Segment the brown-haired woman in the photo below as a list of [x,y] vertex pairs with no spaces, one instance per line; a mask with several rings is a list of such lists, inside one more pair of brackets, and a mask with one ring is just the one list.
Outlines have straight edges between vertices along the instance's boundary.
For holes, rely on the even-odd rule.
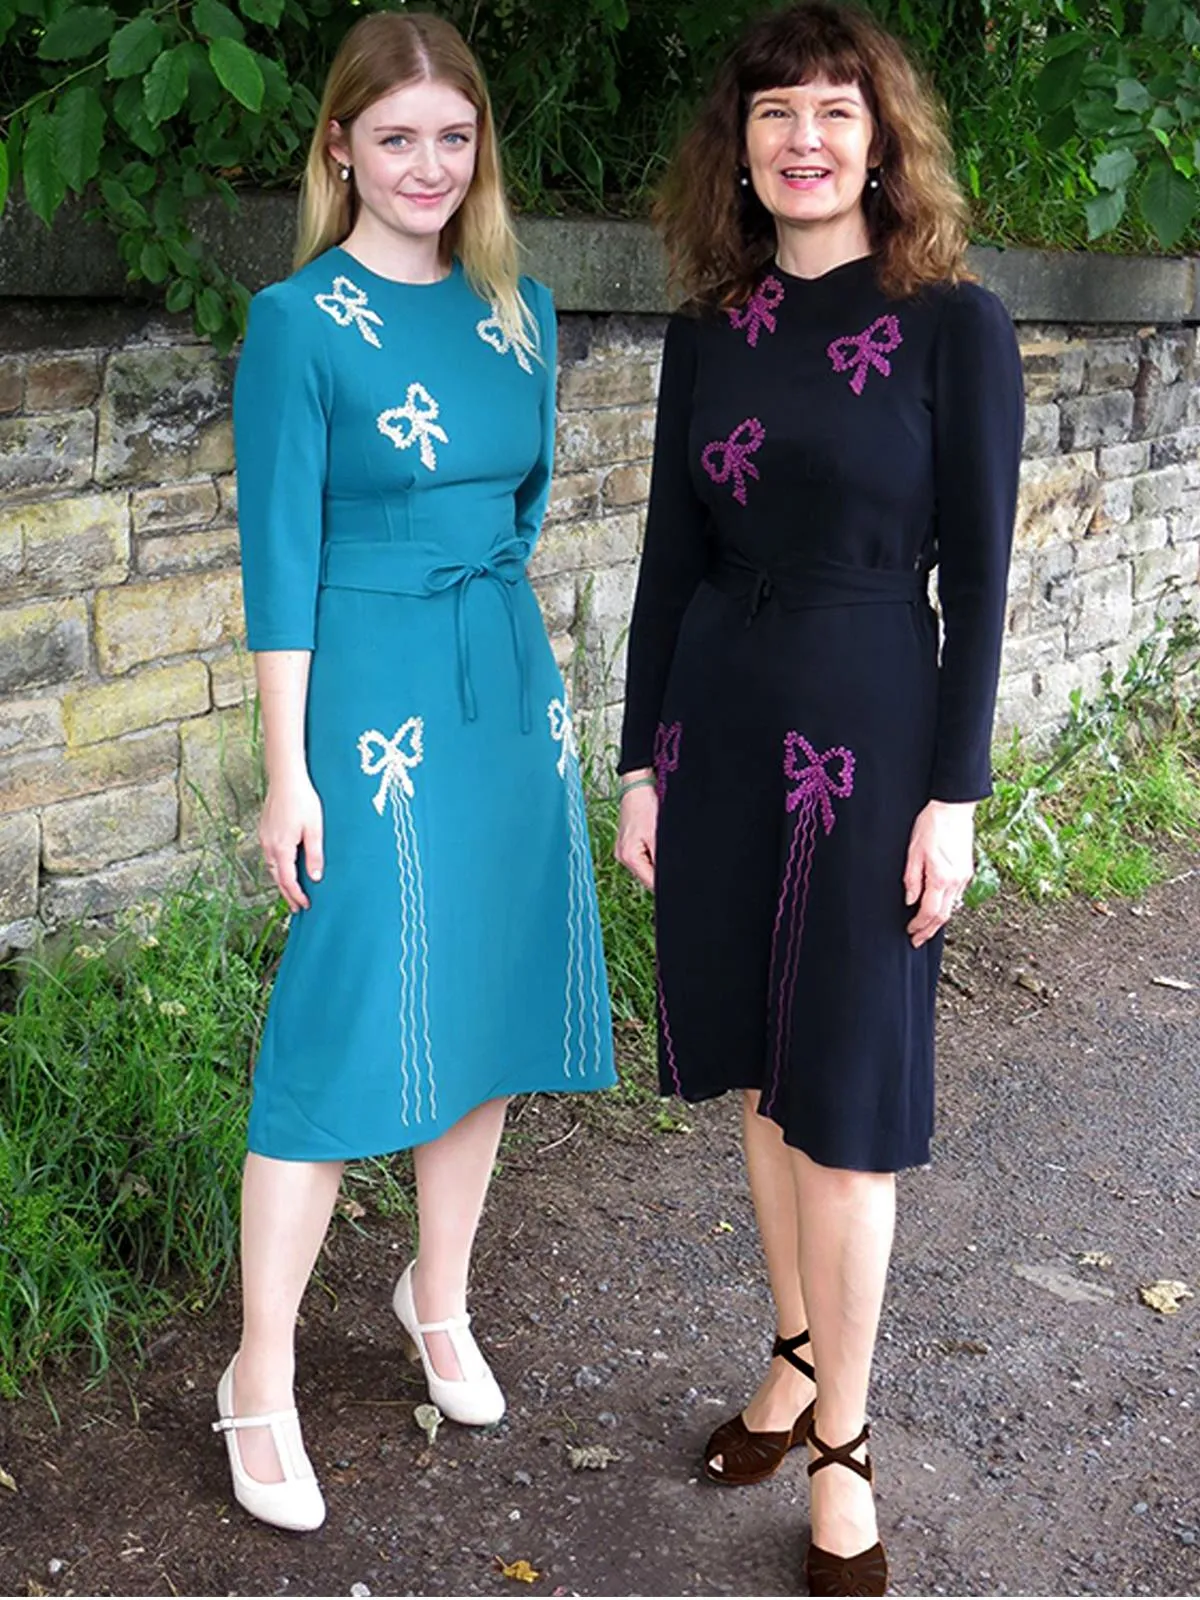
[[466,1311],[469,1259],[511,1094],[597,1088],[613,1082],[607,996],[572,719],[526,568],[548,495],[555,421],[554,312],[547,289],[518,275],[487,93],[476,60],[451,24],[424,14],[377,13],[353,26],[331,68],[306,174],[296,273],[255,297],[236,381],[234,409],[248,643],[256,655],[269,784],[259,833],[268,865],[293,914],[256,1066],[243,1194],[243,1340],[219,1383],[218,1409],[238,1501],[260,1519],[297,1530],[318,1526],[326,1510],[292,1403],[295,1314],[327,1226],[345,1160],[413,1148],[421,1250],[394,1288],[393,1308],[420,1355],[432,1400],[456,1423],[497,1422],[505,1397],[472,1336]]
[[[754,22],[725,61],[669,176],[658,213],[684,306],[667,328],[646,541],[629,642],[619,859],[656,891],[662,1088],[695,1100],[742,1089],[746,1161],[778,1320],[771,1367],[743,1413],[716,1430],[705,1452],[707,1474],[725,1485],[761,1482],[797,1444],[810,1447],[813,1536],[807,1571],[813,1594],[883,1594],[888,1571],[874,1516],[865,1422],[869,1377],[892,1239],[895,1171],[928,1161],[933,1107],[933,1015],[943,929],[972,874],[973,805],[990,790],[989,757],[1022,429],[1020,356],[1005,309],[964,272],[964,214],[936,107],[894,39],[858,10],[810,2]],[[926,580],[936,564],[944,634],[941,656]]]

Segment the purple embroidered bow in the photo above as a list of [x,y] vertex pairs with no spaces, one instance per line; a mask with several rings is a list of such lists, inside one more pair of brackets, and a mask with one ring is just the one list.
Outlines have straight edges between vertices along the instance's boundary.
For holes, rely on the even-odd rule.
[[776,321],[773,313],[784,299],[784,286],[772,274],[764,278],[743,308],[730,308],[728,312],[732,326],[746,331],[748,346],[755,347],[762,327],[772,334],[776,328]]
[[678,770],[681,734],[681,723],[677,721],[669,725],[659,724],[655,734],[654,765],[657,777],[657,788],[660,801],[664,798],[668,775]]
[[746,477],[759,478],[758,469],[748,458],[761,447],[766,432],[758,418],[747,418],[734,429],[727,440],[712,441],[704,449],[701,459],[703,467],[714,483],[722,485],[732,477],[734,481],[733,496],[741,505],[746,506]]
[[827,351],[836,372],[851,371],[850,386],[856,395],[861,395],[870,367],[874,366],[885,377],[890,376],[891,366],[886,357],[903,342],[898,317],[889,314],[877,318],[869,327],[859,334],[838,337],[828,346]]
[[[787,810],[791,813],[807,800],[820,807],[823,826],[827,835],[832,831],[835,821],[832,798],[846,798],[852,793],[855,759],[853,753],[844,747],[834,747],[820,754],[802,735],[790,732],[786,736],[784,765],[785,777],[797,786],[788,793],[786,801]],[[836,770],[831,770],[830,763],[837,763]]]

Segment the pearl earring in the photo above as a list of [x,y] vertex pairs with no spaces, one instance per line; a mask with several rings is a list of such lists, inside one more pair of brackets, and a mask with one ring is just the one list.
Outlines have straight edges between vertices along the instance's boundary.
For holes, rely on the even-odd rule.
[[750,179],[747,170],[743,169],[740,174],[739,181],[741,188],[745,189],[749,187]]
[[351,172],[350,166],[346,164],[341,164],[339,171],[340,178],[342,182],[348,182],[350,178]]
[[877,167],[869,171],[867,187],[873,191],[877,191],[880,187],[881,169]]

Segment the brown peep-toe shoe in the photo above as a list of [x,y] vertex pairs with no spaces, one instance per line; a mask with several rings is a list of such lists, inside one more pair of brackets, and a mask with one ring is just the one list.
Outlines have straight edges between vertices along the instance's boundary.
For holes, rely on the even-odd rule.
[[[810,1595],[815,1597],[866,1596],[882,1596],[886,1594],[888,1575],[886,1555],[882,1543],[877,1541],[873,1546],[853,1556],[836,1555],[811,1544],[807,1555],[806,1572]],[[869,1456],[864,1463],[856,1460],[851,1453],[869,1439],[869,1426],[865,1426],[852,1442],[831,1447],[820,1439],[811,1424],[806,1438],[821,1454],[807,1466],[809,1477],[826,1466],[841,1465],[854,1471],[873,1485],[873,1470]]]
[[[750,1486],[767,1480],[778,1470],[790,1450],[804,1443],[812,1420],[815,1403],[810,1403],[797,1418],[791,1429],[782,1431],[755,1431],[747,1428],[741,1413],[717,1427],[709,1439],[704,1455],[704,1472],[711,1481],[730,1486]],[[795,1353],[799,1347],[810,1342],[807,1329],[789,1340],[776,1336],[771,1357],[781,1357],[815,1383],[814,1367]],[[718,1454],[722,1459],[722,1468],[714,1468],[711,1463]]]

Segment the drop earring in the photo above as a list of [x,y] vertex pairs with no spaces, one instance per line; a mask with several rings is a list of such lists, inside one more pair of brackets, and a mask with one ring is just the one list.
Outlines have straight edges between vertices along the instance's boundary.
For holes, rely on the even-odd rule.
[[744,190],[748,188],[750,184],[749,173],[747,167],[741,167],[739,174],[739,181],[740,187]]
[[342,164],[339,169],[339,175],[342,182],[344,183],[349,181],[351,173],[351,167],[347,164]]
[[880,187],[880,183],[882,171],[880,167],[868,168],[868,178],[867,187],[872,191],[878,191]]

